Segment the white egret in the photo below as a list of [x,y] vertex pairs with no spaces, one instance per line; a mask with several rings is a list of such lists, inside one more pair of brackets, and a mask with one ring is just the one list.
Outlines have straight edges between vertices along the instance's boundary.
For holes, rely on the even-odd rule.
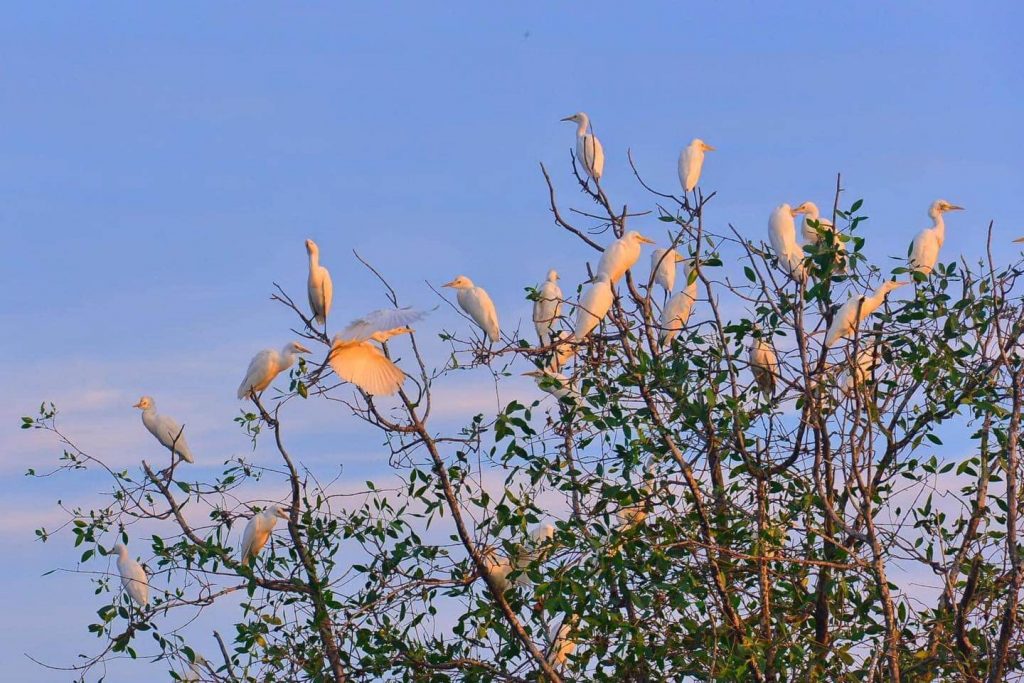
[[771,245],[777,256],[780,265],[794,280],[801,282],[806,279],[806,272],[803,265],[804,254],[796,239],[796,230],[794,217],[804,211],[801,207],[793,208],[787,203],[782,203],[772,211],[769,221],[769,238]]
[[395,394],[404,382],[405,375],[373,342],[383,343],[392,337],[414,331],[407,325],[424,317],[425,313],[408,308],[376,310],[356,320],[334,337],[329,362],[335,373],[341,378],[354,384],[368,394],[388,396]]
[[533,320],[539,340],[541,346],[547,346],[551,341],[551,335],[552,329],[560,313],[563,297],[562,291],[557,283],[559,276],[556,270],[552,269],[548,271],[546,280],[538,289],[538,297],[533,306]]
[[516,570],[523,571],[532,563],[537,561],[540,557],[540,548],[554,537],[556,530],[554,525],[550,523],[543,523],[532,529],[529,533],[529,537],[524,548],[521,548],[514,558],[513,565]]
[[663,309],[660,324],[661,331],[658,339],[663,346],[668,346],[686,325],[690,316],[698,294],[698,286],[695,277],[691,283],[692,266],[688,264],[684,268],[687,284],[685,288],[670,298]]
[[508,579],[508,575],[515,569],[509,559],[501,555],[492,549],[485,552],[483,558],[485,571],[491,578],[501,592],[507,591],[511,585]]
[[597,137],[587,130],[591,124],[588,115],[582,111],[570,116],[560,120],[575,122],[577,126],[576,156],[590,177],[598,182],[603,174],[604,160],[603,148]]
[[532,370],[522,374],[534,378],[537,385],[541,390],[554,396],[558,399],[569,398],[574,400],[579,397],[578,393],[569,378],[560,372],[549,370]]
[[600,271],[588,289],[583,294],[577,307],[577,313],[573,336],[577,340],[583,340],[593,331],[608,313],[614,300],[614,296],[608,274]]
[[148,605],[149,584],[146,572],[136,559],[130,557],[126,545],[117,542],[113,547],[113,551],[117,553],[118,558],[116,563],[123,586],[130,597],[141,607]]
[[881,362],[881,349],[876,349],[874,345],[869,345],[858,350],[856,357],[845,363],[846,367],[842,375],[839,385],[845,393],[850,393],[858,386],[864,382]]
[[272,505],[261,512],[254,514],[249,520],[243,533],[241,549],[241,560],[243,564],[260,553],[269,540],[278,519],[289,519],[288,509],[278,505]]
[[775,392],[777,379],[780,374],[780,365],[775,351],[771,344],[761,337],[754,337],[748,351],[749,363],[756,382],[763,393],[771,395]]
[[201,681],[206,674],[203,670],[203,666],[209,666],[209,662],[201,654],[195,653],[194,657],[194,661],[190,662],[188,671],[182,674],[181,681],[188,682],[197,683]]
[[185,438],[182,427],[172,417],[157,414],[155,410],[155,402],[150,396],[143,396],[133,407],[142,409],[142,422],[147,429],[164,447],[169,449],[173,447],[175,453],[190,464],[195,462],[193,455]]
[[635,231],[629,231],[621,238],[609,245],[603,253],[597,267],[597,274],[603,273],[609,275],[609,281],[614,284],[639,260],[642,244],[654,244],[654,241]]
[[675,283],[677,263],[684,261],[684,258],[673,249],[658,248],[653,250],[651,258],[651,270],[654,274],[654,283],[660,285],[667,293],[671,294]]
[[483,331],[491,341],[497,343],[500,339],[500,331],[496,309],[490,297],[484,289],[475,285],[468,277],[460,275],[442,286],[456,289],[458,304],[474,321]]
[[910,259],[910,266],[912,270],[928,275],[933,269],[938,259],[939,252],[944,242],[945,236],[945,226],[943,214],[952,211],[964,210],[963,208],[942,199],[932,202],[928,213],[933,222],[932,227],[921,230],[915,238],[912,244]]
[[[845,243],[840,239],[831,220],[821,216],[820,211],[816,204],[811,201],[805,201],[794,210],[804,214],[802,225],[802,232],[805,242],[811,244],[818,244],[821,237],[821,230],[835,235],[834,242],[836,246],[835,267],[833,272],[840,274],[845,273],[847,255]],[[819,223],[817,229],[811,224],[815,222]]]
[[861,321],[875,311],[883,302],[890,291],[906,284],[906,281],[887,281],[879,285],[871,296],[866,296],[862,294],[853,294],[840,308],[835,315],[826,335],[823,347],[827,349],[840,339],[852,335]]
[[679,180],[685,193],[691,192],[698,185],[706,151],[714,151],[715,147],[707,144],[699,138],[694,138],[689,145],[682,150],[679,156],[678,167]]
[[333,287],[330,275],[327,269],[319,264],[319,248],[312,239],[307,239],[305,243],[309,258],[308,295],[311,310],[317,323],[324,325],[332,303]]
[[239,386],[237,394],[238,399],[244,399],[252,393],[258,394],[265,390],[280,373],[294,365],[296,354],[311,352],[298,342],[290,342],[279,351],[272,349],[266,349],[258,353],[252,358],[243,381]]
[[556,630],[553,626],[548,633],[551,644],[547,660],[552,667],[559,667],[563,665],[569,656],[575,652],[577,644],[572,637],[577,619],[567,616]]

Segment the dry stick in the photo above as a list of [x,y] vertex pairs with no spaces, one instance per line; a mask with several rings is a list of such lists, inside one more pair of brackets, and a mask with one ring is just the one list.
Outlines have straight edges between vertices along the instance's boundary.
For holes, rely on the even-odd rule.
[[225,662],[225,669],[228,679],[233,682],[237,681],[232,669],[232,662],[225,644],[221,636],[218,631],[214,630],[213,634],[218,644]]

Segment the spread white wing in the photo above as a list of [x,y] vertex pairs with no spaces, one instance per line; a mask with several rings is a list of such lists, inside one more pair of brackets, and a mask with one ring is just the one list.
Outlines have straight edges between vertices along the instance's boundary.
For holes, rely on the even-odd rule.
[[383,309],[376,310],[352,321],[335,339],[347,342],[355,342],[368,340],[375,332],[386,331],[405,326],[417,321],[426,316],[426,312],[404,307],[405,308]]

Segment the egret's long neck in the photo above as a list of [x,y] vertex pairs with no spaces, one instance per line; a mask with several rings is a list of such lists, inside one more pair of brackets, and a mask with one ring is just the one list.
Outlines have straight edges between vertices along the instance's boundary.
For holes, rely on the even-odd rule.
[[288,345],[281,352],[282,366],[282,370],[289,368],[294,364],[295,356],[294,350]]
[[316,251],[309,251],[309,261],[310,269],[313,270],[317,267],[319,263],[318,252]]
[[577,137],[582,137],[586,135],[589,124],[589,120],[584,117],[578,122],[577,129]]
[[932,214],[933,221],[933,225],[932,229],[935,234],[940,246],[944,243],[945,229],[944,219],[942,213],[937,212]]
[[820,210],[815,206],[807,209],[805,216],[808,221],[820,221]]

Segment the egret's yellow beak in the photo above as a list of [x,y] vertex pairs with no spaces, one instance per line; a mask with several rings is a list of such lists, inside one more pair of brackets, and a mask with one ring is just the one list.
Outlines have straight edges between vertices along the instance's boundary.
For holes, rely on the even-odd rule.
[[1012,240],[1015,243],[1024,243],[1024,237],[1023,237]]
[[574,120],[574,116],[570,116],[560,119],[560,121],[572,121]]
[[453,280],[441,286],[446,288],[453,287],[455,286],[456,282],[457,281]]
[[716,147],[713,146],[705,143],[703,145],[703,149],[706,151],[716,151]]
[[964,207],[963,207],[956,205],[949,205],[947,209],[948,210],[950,211],[965,210]]
[[652,245],[656,243],[655,241],[649,238],[642,235],[641,235],[636,239],[642,243]]
[[137,408],[141,408],[142,406],[142,402],[140,401],[136,403],[131,407]]
[[541,375],[540,371],[534,370],[522,373],[522,377],[523,376],[537,377]]
[[295,348],[296,346],[297,351],[301,353],[311,353],[311,351],[302,345],[297,343],[296,342]]

